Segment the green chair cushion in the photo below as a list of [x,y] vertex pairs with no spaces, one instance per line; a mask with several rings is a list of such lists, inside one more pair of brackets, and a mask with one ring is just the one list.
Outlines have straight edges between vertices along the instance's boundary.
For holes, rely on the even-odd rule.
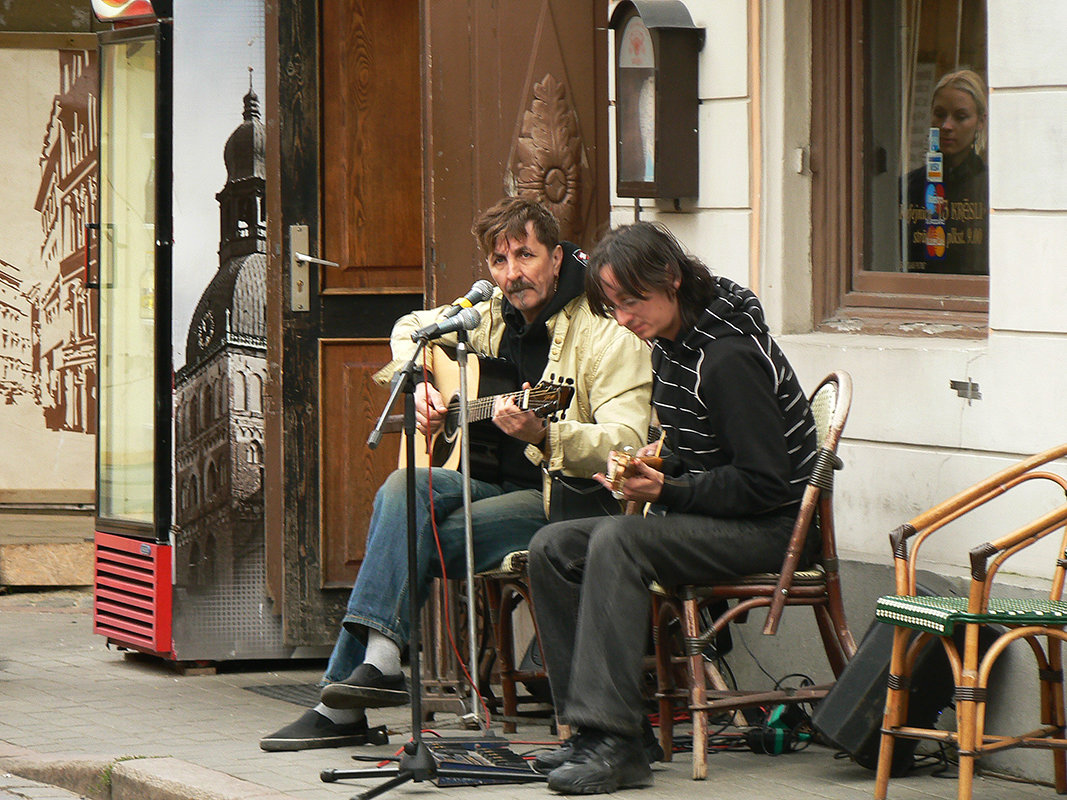
[[971,614],[967,612],[968,598],[961,597],[898,596],[893,595],[878,598],[875,618],[886,623],[932,633],[941,636],[951,636],[956,624],[978,623],[1010,626],[1035,625],[1060,626],[1067,625],[1067,602],[1046,600],[1029,600],[1006,598],[991,598],[986,614]]

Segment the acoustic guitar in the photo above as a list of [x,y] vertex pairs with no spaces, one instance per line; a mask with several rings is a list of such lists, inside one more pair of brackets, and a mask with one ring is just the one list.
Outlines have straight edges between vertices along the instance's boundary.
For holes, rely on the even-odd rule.
[[[500,472],[497,445],[500,437],[505,435],[491,421],[495,400],[510,397],[522,411],[530,411],[542,418],[564,412],[571,402],[574,392],[573,381],[542,381],[532,388],[514,390],[518,380],[514,365],[503,359],[478,356],[467,359],[467,378],[468,390],[467,413],[470,435],[471,476],[479,480],[498,480]],[[427,443],[426,437],[420,434],[415,446],[416,466],[460,470],[461,432],[459,426],[459,369],[454,349],[431,345],[433,351],[434,383],[449,407],[443,424]],[[398,466],[405,467],[406,444],[401,446]]]

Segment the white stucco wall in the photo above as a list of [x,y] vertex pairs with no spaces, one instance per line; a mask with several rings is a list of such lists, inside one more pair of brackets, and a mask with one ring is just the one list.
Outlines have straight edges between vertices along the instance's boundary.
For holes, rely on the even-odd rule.
[[[763,299],[774,330],[806,386],[812,386],[832,368],[848,369],[856,383],[852,411],[841,453],[847,467],[839,476],[836,498],[840,544],[844,557],[875,563],[891,562],[886,533],[922,510],[1019,458],[1067,439],[1060,409],[1067,390],[1067,316],[1063,309],[1067,293],[1067,53],[1060,42],[1067,27],[1067,4],[1059,0],[989,0],[990,331],[987,339],[952,339],[918,328],[915,336],[880,336],[811,332],[810,178],[805,163],[810,117],[810,11],[807,2],[760,1],[760,95],[753,99],[749,79],[749,0],[686,0],[695,24],[705,27],[708,39],[700,56],[700,197],[683,213],[659,212],[652,201],[642,201],[641,218],[661,220],[716,272],[754,286]],[[932,569],[961,575],[967,549],[1050,507],[1056,500],[1027,497],[989,514],[929,549]],[[1017,560],[1012,569],[1023,584],[1051,572],[1046,557]],[[626,224],[634,220],[633,200],[613,197],[613,224]],[[952,380],[977,382],[982,399],[967,401],[949,386]],[[760,130],[750,131],[750,104],[759,101]],[[748,184],[753,164],[760,168],[756,198]],[[750,247],[749,225],[759,217],[757,249]]]

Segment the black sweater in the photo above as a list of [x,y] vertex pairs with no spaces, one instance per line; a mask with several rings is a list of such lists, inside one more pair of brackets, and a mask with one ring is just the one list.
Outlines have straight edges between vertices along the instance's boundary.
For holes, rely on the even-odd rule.
[[814,463],[816,447],[815,424],[805,395],[787,359],[768,333],[760,303],[751,291],[722,277],[716,277],[717,295],[695,326],[679,334],[678,341],[656,339],[652,355],[654,375],[653,402],[671,454],[663,466],[668,473],[658,503],[670,511],[718,517],[735,517],[795,513]]

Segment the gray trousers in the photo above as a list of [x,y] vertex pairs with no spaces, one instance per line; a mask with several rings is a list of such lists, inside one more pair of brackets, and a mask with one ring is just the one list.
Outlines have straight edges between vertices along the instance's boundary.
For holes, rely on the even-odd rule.
[[651,599],[648,587],[653,580],[668,586],[780,569],[796,515],[733,519],[673,514],[665,516],[623,516],[590,518],[550,524],[540,529],[530,543],[529,574],[536,616],[557,714],[565,724],[595,728],[625,735],[638,735],[643,714],[641,667],[649,634]]

